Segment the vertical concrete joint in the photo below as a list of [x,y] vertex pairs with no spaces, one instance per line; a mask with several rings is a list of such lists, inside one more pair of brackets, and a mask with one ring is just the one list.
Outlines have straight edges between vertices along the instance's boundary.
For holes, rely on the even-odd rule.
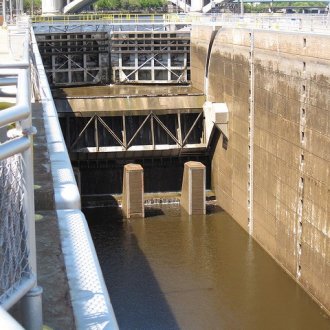
[[206,213],[206,206],[205,201],[206,197],[205,194],[206,176],[206,172],[205,167],[202,163],[198,162],[191,161],[184,164],[184,170],[182,186],[181,201],[181,205],[189,215],[198,215]]
[[126,219],[137,217],[144,217],[145,214],[144,209],[144,182],[143,169],[141,165],[137,164],[128,164],[124,166],[123,185],[122,209],[124,217],[128,218]]
[[[306,123],[306,107],[304,103],[306,99],[307,90],[305,82],[303,80],[301,88],[301,99],[303,104],[300,110],[300,123],[299,127],[300,131],[300,145],[301,149],[299,166],[300,176],[298,184],[297,212],[296,233],[297,231],[296,246],[296,276],[298,280],[301,276],[302,269],[301,266],[302,242],[303,220],[304,193],[304,167],[305,163],[304,158],[304,150],[306,143],[306,137],[305,133]],[[304,79],[305,78],[306,68],[306,62],[302,62],[303,72]],[[306,38],[304,38],[303,41],[304,49],[306,46]]]
[[248,134],[249,138],[248,151],[248,196],[247,200],[248,214],[248,222],[249,234],[252,235],[253,233],[253,203],[254,199],[253,194],[254,189],[253,180],[253,174],[254,152],[254,101],[255,97],[254,84],[255,69],[254,64],[254,29],[249,33],[250,41],[249,64],[250,65],[249,74],[249,113]]

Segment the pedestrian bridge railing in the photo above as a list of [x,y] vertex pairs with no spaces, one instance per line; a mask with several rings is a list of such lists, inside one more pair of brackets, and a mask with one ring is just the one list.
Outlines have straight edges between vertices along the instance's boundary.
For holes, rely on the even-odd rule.
[[117,321],[114,313],[93,242],[84,214],[80,211],[81,205],[80,196],[59,122],[58,116],[36,40],[32,32],[32,48],[36,70],[34,80],[35,87],[39,92],[39,101],[42,105],[45,130],[54,188],[54,197],[62,249],[70,291],[70,295],[76,329],[118,329]]
[[236,28],[248,28],[268,30],[301,31],[330,32],[330,15],[319,14],[315,15],[309,14],[229,14],[218,14],[214,13],[208,14],[195,13],[183,14],[174,13],[170,14],[132,14],[128,13],[104,14],[100,14],[87,14],[48,16],[32,16],[32,22],[39,25],[80,24],[90,24],[131,25],[136,25],[151,24],[155,25],[178,24],[183,25],[200,24],[204,25],[215,24],[227,27]]
[[51,16],[43,15],[37,15],[30,17],[33,23],[63,23],[92,22],[96,22],[119,23],[119,24],[126,23],[162,23],[170,18],[165,14],[144,14],[118,13],[114,14],[110,13],[98,13],[96,14],[92,13],[89,14],[63,15],[49,15]]
[[245,28],[254,29],[271,30],[294,31],[304,31],[308,32],[312,31],[319,32],[330,32],[330,15],[326,15],[320,14],[316,15],[302,14],[298,15],[286,14],[246,14],[242,15],[234,14],[218,14],[213,13],[209,14],[189,14],[191,15],[176,14],[166,15],[167,22],[198,24],[204,25],[215,24],[226,27],[235,28]]
[[31,118],[31,88],[29,47],[30,43],[30,23],[26,17],[24,20],[18,20],[17,24],[1,30],[0,75],[0,104],[1,108],[0,115],[0,306],[7,310],[22,298],[23,313],[23,323],[26,329],[37,329],[42,327],[41,298],[41,288],[37,288],[36,259],[36,250],[34,216],[33,155],[32,151],[34,130]]

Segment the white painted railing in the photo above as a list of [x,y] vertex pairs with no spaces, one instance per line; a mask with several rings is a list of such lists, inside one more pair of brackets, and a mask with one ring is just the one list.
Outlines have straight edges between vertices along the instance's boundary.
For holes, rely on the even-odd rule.
[[207,14],[193,13],[195,14],[183,15],[171,14],[166,17],[168,22],[192,24],[202,24],[200,25],[215,24],[232,28],[248,28],[270,30],[295,31],[317,32],[330,33],[330,15],[315,15],[303,14],[299,15],[285,14],[274,14],[270,15],[258,14],[246,14],[242,15],[224,14]]
[[[80,210],[80,197],[61,131],[56,111],[34,35],[27,18],[8,30],[0,30],[0,89],[0,104],[4,105],[4,101],[15,101],[12,105],[8,102],[7,107],[0,111],[0,308],[7,310],[20,300],[22,304],[22,320],[24,328],[30,330],[42,330],[41,288],[37,286],[34,205],[32,136],[35,132],[32,126],[31,113],[31,96],[30,45],[34,54],[37,73],[36,86],[39,90],[44,112],[45,127],[54,183],[55,201],[59,222],[62,245],[74,314],[77,329],[119,329],[117,324],[85,217]],[[0,316],[0,329],[8,323],[7,314],[3,312]],[[2,98],[3,87],[11,89],[6,98]],[[7,126],[13,123],[15,127],[7,132]]]
[[[32,135],[34,134],[31,117],[31,88],[29,51],[30,39],[30,28],[29,23],[26,19],[20,24],[1,31],[0,79],[2,87],[9,84],[15,104],[0,111],[0,258],[0,306],[5,309],[9,309],[22,298],[23,313],[23,324],[26,329],[42,329],[41,295],[42,291],[37,285],[35,228],[34,211],[33,147]],[[12,125],[13,122],[15,127],[6,133],[8,125]],[[7,101],[8,97],[1,96],[2,105]]]
[[[326,32],[330,32],[330,17],[326,15],[264,15],[246,14],[242,16],[228,16],[224,15],[216,16],[216,21],[225,26],[228,26],[241,28],[245,28],[264,29],[288,31],[305,31]],[[210,17],[213,15],[207,15]]]
[[48,151],[50,156],[56,207],[63,253],[75,321],[76,329],[109,329],[118,330],[118,325],[104,280],[97,256],[85,217],[81,210],[80,196],[63,136],[59,122],[57,113],[35,37],[32,32],[32,48],[35,59],[38,79],[36,79],[37,87],[40,93],[40,98],[43,108]]

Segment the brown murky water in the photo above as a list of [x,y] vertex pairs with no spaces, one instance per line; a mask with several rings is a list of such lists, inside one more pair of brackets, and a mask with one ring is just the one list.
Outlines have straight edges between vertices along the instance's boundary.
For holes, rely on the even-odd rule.
[[319,307],[239,226],[224,212],[212,206],[207,216],[189,217],[182,213],[178,206],[146,208],[147,218],[122,222],[111,208],[88,209],[84,210],[87,217],[116,316],[121,329],[330,329],[330,320]]

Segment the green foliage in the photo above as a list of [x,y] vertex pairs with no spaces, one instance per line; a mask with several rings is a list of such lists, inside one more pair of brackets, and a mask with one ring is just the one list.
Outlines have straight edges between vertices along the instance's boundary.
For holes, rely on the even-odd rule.
[[94,4],[96,5],[98,9],[115,9],[119,8],[120,4],[120,0],[99,0]]
[[99,0],[95,2],[95,7],[100,10],[115,10],[126,9],[124,10],[133,9],[137,9],[158,8],[163,6],[166,4],[166,0]]
[[[311,2],[274,2],[272,3],[272,7],[275,11],[276,8],[283,8],[288,7],[286,8],[294,7],[292,8],[305,7],[305,8],[312,7],[324,7],[324,8],[329,4],[326,2],[317,2],[313,1]],[[250,13],[250,12],[254,13],[263,12],[268,12],[269,8],[271,8],[271,3],[267,3],[251,4],[245,3],[244,5],[244,9],[246,13]]]
[[314,6],[316,7],[325,6],[323,7],[327,6],[328,3],[326,2],[316,2],[310,1],[312,2],[277,2],[273,4],[279,7],[287,6],[288,7],[312,7]]
[[[3,110],[4,110],[10,107],[15,105],[14,103],[4,102],[0,102],[0,111]],[[7,130],[11,129],[16,127],[16,124],[14,123],[10,123],[12,124],[8,124],[6,127]]]
[[0,111],[8,108],[14,105],[14,103],[6,102],[0,102]]
[[41,10],[42,4],[42,0],[24,0],[23,6],[24,8],[24,12],[30,12],[30,11],[32,7],[32,3],[33,5],[34,11],[38,11]]

